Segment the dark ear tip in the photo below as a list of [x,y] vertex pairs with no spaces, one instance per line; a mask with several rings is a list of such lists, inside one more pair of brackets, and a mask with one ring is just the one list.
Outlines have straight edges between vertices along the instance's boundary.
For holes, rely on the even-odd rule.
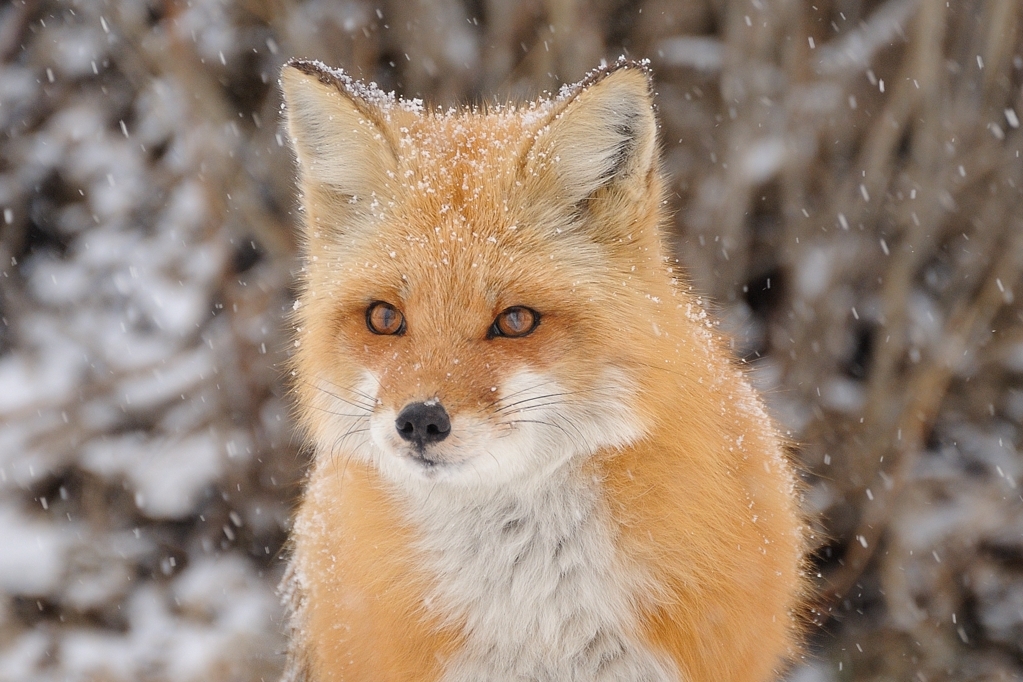
[[571,87],[567,94],[571,97],[612,75],[624,71],[630,71],[638,73],[645,77],[648,95],[653,95],[653,72],[648,59],[634,60],[622,55],[612,62],[604,62],[586,74],[583,79]]
[[332,68],[317,60],[311,60],[299,58],[291,58],[286,62],[282,68],[282,73],[290,68],[294,69],[306,75],[319,80],[322,84],[331,85],[337,87],[342,86],[349,78],[343,70]]
[[625,55],[621,55],[607,67],[610,72],[622,70],[631,70],[639,72],[651,80],[653,79],[653,73],[650,60],[646,58],[640,59],[629,59]]

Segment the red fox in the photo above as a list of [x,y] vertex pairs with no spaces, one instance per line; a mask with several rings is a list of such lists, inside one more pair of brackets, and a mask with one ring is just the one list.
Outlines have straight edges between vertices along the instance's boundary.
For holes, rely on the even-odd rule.
[[295,60],[282,73],[289,135],[298,161],[305,228],[293,371],[300,417],[315,447],[314,462],[294,526],[293,553],[285,586],[294,609],[289,679],[311,682],[512,682],[753,682],[773,679],[798,647],[804,541],[795,478],[777,431],[696,299],[679,285],[660,232],[666,213],[649,74],[645,65],[619,59],[547,101],[442,112],[390,95],[316,62]]

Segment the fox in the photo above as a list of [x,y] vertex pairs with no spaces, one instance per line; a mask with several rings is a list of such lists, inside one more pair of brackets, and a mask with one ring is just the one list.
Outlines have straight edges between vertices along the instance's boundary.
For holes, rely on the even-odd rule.
[[303,256],[295,308],[291,372],[297,413],[314,452],[291,532],[289,564],[282,588],[292,613],[286,681],[361,682],[762,682],[776,678],[798,654],[805,587],[805,525],[799,509],[799,482],[785,441],[705,307],[669,254],[665,179],[660,167],[652,78],[648,64],[622,59],[598,67],[578,83],[534,102],[441,109],[396,96],[316,61],[292,59],[281,74],[287,134],[296,158]]

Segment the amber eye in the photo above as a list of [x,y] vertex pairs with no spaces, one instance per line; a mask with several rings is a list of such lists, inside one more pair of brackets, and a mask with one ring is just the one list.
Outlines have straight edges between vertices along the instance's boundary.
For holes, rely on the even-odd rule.
[[529,308],[522,306],[514,306],[505,310],[498,315],[489,331],[489,338],[500,336],[513,338],[527,336],[538,326],[540,319],[539,313]]
[[403,315],[397,308],[383,301],[378,301],[371,304],[366,310],[366,320],[367,326],[371,332],[381,335],[399,335],[405,332],[405,320]]

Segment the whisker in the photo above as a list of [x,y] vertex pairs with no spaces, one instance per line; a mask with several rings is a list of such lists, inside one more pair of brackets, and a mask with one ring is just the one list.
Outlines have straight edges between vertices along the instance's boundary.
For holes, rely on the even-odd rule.
[[[345,441],[350,438],[353,434],[369,431],[370,428],[368,424],[361,428],[356,428],[360,423],[368,421],[364,417],[352,423],[347,430],[340,436],[336,438],[332,444],[330,452],[331,459],[336,461],[336,455],[345,449]],[[340,476],[339,481],[343,481],[344,473],[346,472],[348,464],[364,443],[359,443],[355,448],[348,450],[344,465],[338,475]]]
[[545,381],[532,385],[513,392],[509,394],[502,399],[510,398],[530,390],[532,390],[554,383],[553,379]]
[[314,386],[314,388],[335,399],[360,410],[364,410],[367,414],[372,412],[375,406],[366,405],[355,401],[349,400],[320,387]]
[[[337,469],[337,456],[341,450],[341,442],[344,436],[340,436],[335,438],[330,447],[329,451],[329,458],[334,467],[336,477],[337,476],[341,476]],[[339,482],[342,480],[338,477]]]
[[570,438],[574,437],[561,425],[553,422],[549,422],[541,420],[511,420],[506,423],[508,424],[517,424],[522,423],[544,425],[553,428],[560,429],[564,434]]
[[367,400],[370,404],[374,404],[376,402],[376,398],[357,389],[341,385],[326,379],[322,379],[320,380],[335,388],[343,390],[358,396]]
[[535,405],[527,405],[518,409],[514,410],[513,414],[517,414],[529,411],[551,406],[564,405],[566,401],[552,401],[550,402],[537,404]]
[[354,434],[368,431],[370,427],[368,424],[360,428],[356,428],[360,423],[369,420],[361,419],[354,422],[341,437],[341,445]]
[[432,484],[430,487],[425,501],[428,503],[432,497],[434,490],[438,489],[437,488],[437,484],[434,480]]
[[342,480],[346,472],[348,465],[355,456],[359,451],[363,445],[362,443],[356,447],[350,450],[346,458],[345,457],[345,462],[341,472]]
[[571,391],[565,391],[534,396],[502,405],[495,410],[496,414],[520,404],[557,397],[576,395],[606,391],[612,391],[617,389],[617,387],[596,386],[588,388]]
[[311,409],[317,410],[334,416],[355,418],[360,419],[364,419],[368,416],[369,412],[365,412],[360,414],[352,414],[336,412],[332,410],[314,405],[305,405],[302,407],[307,407]]
[[487,450],[486,448],[485,453],[493,459],[498,468],[499,470],[501,466],[501,463],[499,459],[488,449]]
[[500,406],[496,411],[499,412],[507,410],[517,405],[533,401],[547,399],[562,396],[569,395],[574,392],[560,392],[556,393],[551,393],[522,399],[509,403]]
[[360,405],[374,405],[376,401],[372,396],[368,396],[360,391],[346,387],[340,383],[336,383],[327,379],[320,379],[316,381],[305,380],[302,382],[310,386],[318,391],[321,391],[329,396],[334,396],[340,400],[349,400],[346,398],[341,398],[321,387],[320,383],[326,383],[332,389],[337,389],[341,391],[345,391],[361,398],[365,399],[365,402],[358,401]]

